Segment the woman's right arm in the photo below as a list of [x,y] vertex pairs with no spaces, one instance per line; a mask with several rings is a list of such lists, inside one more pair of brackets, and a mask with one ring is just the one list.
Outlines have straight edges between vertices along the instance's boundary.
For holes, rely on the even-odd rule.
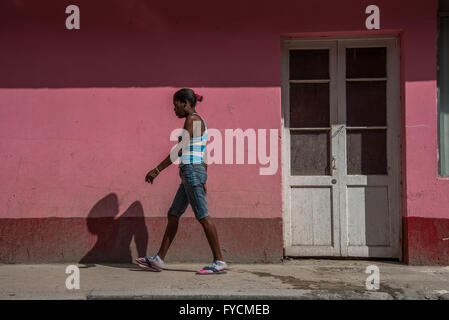
[[[169,153],[169,155],[155,168],[146,174],[145,181],[152,183],[155,177],[166,168],[172,164],[171,153]],[[192,118],[188,117],[185,122],[184,125],[184,129],[188,131],[191,136],[193,129],[193,125]],[[178,157],[182,155],[182,147],[178,152]],[[178,144],[181,143],[181,138],[178,138]]]

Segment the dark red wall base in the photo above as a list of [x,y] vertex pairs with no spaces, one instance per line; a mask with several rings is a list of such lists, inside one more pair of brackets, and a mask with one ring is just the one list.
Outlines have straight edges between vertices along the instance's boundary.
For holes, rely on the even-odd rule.
[[[151,255],[157,252],[164,233],[167,219],[163,218],[131,217],[122,217],[117,219],[105,217],[106,218],[52,218],[30,219],[0,219],[0,262],[5,263],[79,262],[84,263],[107,262],[132,262],[135,257]],[[282,222],[280,218],[272,219],[225,218],[214,218],[224,257],[228,262],[278,262],[283,258]],[[212,255],[201,225],[192,217],[181,217],[177,235],[171,246],[166,258],[167,262],[208,262],[212,260]]]
[[445,238],[449,238],[449,219],[422,218],[416,217],[410,217],[406,218],[403,218],[404,234],[404,261],[409,264],[418,265],[449,265],[449,240],[442,240]]
[[[30,219],[0,219],[0,263],[9,263],[81,262],[85,263],[108,262],[132,262],[135,257],[155,254],[158,249],[165,230],[167,218],[121,217],[117,219],[106,217],[102,218],[52,218]],[[283,255],[282,222],[281,218],[265,219],[233,218],[214,218],[225,259],[230,262],[279,262]],[[404,262],[413,265],[449,265],[449,240],[442,240],[449,237],[449,219],[435,219],[410,217],[403,218],[404,236]],[[167,262],[206,262],[211,260],[212,256],[205,236],[201,226],[193,217],[183,217],[180,221],[178,232],[166,258]]]

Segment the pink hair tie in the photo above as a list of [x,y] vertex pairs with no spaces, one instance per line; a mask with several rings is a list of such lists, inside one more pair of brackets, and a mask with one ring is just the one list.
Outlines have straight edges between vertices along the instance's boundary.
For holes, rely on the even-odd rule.
[[200,95],[196,93],[195,94],[195,95],[197,99],[197,101],[200,101],[200,103],[203,99],[204,98]]

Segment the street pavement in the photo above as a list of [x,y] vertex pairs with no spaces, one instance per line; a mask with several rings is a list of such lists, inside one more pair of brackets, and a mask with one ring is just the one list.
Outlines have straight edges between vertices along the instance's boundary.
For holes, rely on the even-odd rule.
[[[449,266],[412,266],[392,261],[358,260],[298,259],[291,259],[275,264],[230,264],[228,273],[216,275],[198,275],[194,272],[205,265],[197,263],[166,263],[166,269],[161,272],[153,272],[134,264],[97,264],[85,265],[74,262],[73,265],[79,268],[79,289],[73,288],[69,289],[75,282],[67,281],[74,277],[76,272],[65,273],[69,263],[59,264],[0,264],[0,300],[45,299],[65,300],[70,299],[92,300],[99,299],[155,299],[159,300],[184,299],[204,300],[211,299],[243,299],[247,300],[266,299],[299,300],[322,299],[352,299],[401,300],[405,299],[434,300],[449,300]],[[379,270],[379,287],[373,279],[375,275],[372,270]]]

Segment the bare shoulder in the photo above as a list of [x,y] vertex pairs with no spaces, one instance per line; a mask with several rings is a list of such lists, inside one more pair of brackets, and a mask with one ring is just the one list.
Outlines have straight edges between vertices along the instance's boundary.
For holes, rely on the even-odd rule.
[[197,114],[195,114],[191,115],[191,114],[187,116],[186,119],[185,123],[184,128],[190,132],[193,132],[194,123],[201,123],[201,134],[203,134],[205,130],[205,126],[203,120],[202,122],[202,118]]
[[202,119],[201,116],[198,116],[200,115],[196,113],[197,114],[193,114],[192,116],[192,114],[187,117],[189,117],[193,120],[191,121],[200,120]]
[[186,117],[185,124],[188,125],[192,125],[193,123],[193,122],[197,121],[201,121],[202,123],[202,118],[197,114],[193,114],[195,115],[189,115]]

